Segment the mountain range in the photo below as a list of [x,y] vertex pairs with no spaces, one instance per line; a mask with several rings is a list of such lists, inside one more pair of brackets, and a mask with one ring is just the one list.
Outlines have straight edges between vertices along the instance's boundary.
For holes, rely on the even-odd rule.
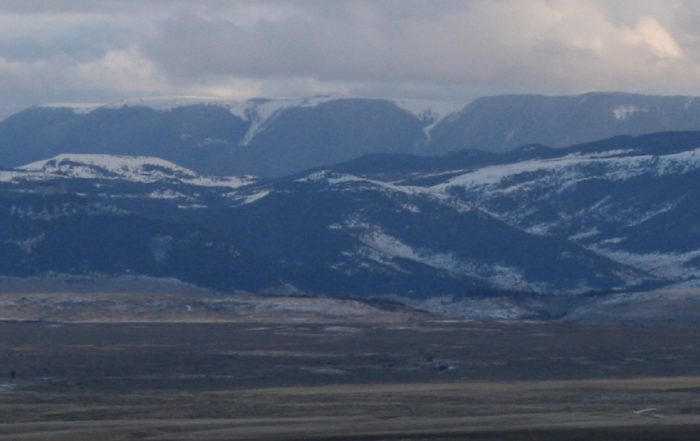
[[664,131],[691,131],[700,129],[700,102],[693,97],[640,95],[616,93],[593,93],[584,95],[554,97],[522,95],[484,97],[471,101],[441,102],[360,98],[313,97],[297,99],[255,99],[239,102],[194,98],[146,99],[85,107],[57,104],[31,108],[0,121],[0,167],[11,168],[66,153],[148,156],[159,157],[204,174],[281,177],[315,167],[332,165],[374,153],[386,153],[437,156],[466,149],[493,152],[509,151],[526,144],[539,144],[559,147],[622,135],[636,135]]
[[464,151],[438,157],[397,154],[376,154],[279,178],[229,177],[205,175],[160,158],[86,154],[64,154],[0,172],[0,274],[10,276],[119,274],[172,278],[218,290],[370,297],[383,296],[422,299],[445,296],[473,298],[505,294],[577,296],[603,292],[641,291],[659,287],[693,287],[700,283],[700,241],[698,179],[700,175],[700,132],[667,132],[636,137],[626,136],[563,148],[530,145],[504,153]]

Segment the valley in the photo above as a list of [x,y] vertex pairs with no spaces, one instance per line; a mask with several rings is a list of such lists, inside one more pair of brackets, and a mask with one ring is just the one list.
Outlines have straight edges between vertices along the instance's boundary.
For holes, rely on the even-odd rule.
[[284,320],[289,314],[283,312],[281,321],[212,323],[136,323],[0,322],[0,439],[22,440],[142,439],[146,440],[403,439],[520,440],[524,439],[687,440],[700,428],[700,386],[698,329],[680,326],[582,325],[535,322],[476,322],[405,316],[390,323],[358,320],[328,322],[324,315]]

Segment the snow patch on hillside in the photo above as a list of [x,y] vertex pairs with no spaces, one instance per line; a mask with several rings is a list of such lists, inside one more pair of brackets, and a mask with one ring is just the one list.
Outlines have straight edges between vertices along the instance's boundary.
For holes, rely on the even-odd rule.
[[[359,241],[364,245],[378,253],[384,257],[374,256],[373,259],[385,265],[395,259],[403,259],[419,263],[445,272],[454,277],[466,276],[482,280],[488,285],[499,289],[521,291],[545,292],[551,287],[527,279],[522,270],[502,263],[489,263],[464,259],[449,251],[440,252],[422,247],[414,247],[385,232],[381,227],[365,223],[358,219],[351,219],[344,224],[350,233],[355,233]],[[365,251],[364,255],[369,256]]]
[[183,183],[196,186],[207,187],[225,187],[234,189],[249,185],[257,182],[257,178],[253,176],[242,176],[238,177],[234,176],[201,176],[201,175],[194,178],[181,180]]
[[140,183],[150,183],[167,180],[172,180],[195,186],[236,188],[253,183],[257,180],[251,176],[230,177],[202,176],[191,170],[177,165],[169,161],[153,157],[94,154],[62,154],[52,158],[31,163],[17,169],[29,173],[24,175],[20,172],[6,172],[0,175],[0,180],[24,178],[25,176],[30,179],[40,176],[50,179],[55,177],[85,179],[108,179],[123,180]]
[[[661,176],[686,173],[690,171],[700,169],[700,149],[659,156],[649,155],[627,156],[628,151],[613,151],[602,154],[574,154],[552,159],[536,159],[501,165],[488,166],[456,176],[431,188],[438,190],[444,190],[454,187],[473,189],[480,187],[503,194],[531,188],[544,184],[555,187],[570,186],[574,182],[596,178],[614,181],[623,181],[647,174],[654,176]],[[514,179],[521,176],[527,179]]]
[[222,104],[228,101],[214,97],[190,95],[185,95],[177,96],[167,96],[145,97],[125,99],[102,105],[102,108],[112,109],[116,108],[141,106],[146,107],[156,110],[160,110],[167,111],[179,107],[201,104]]
[[8,183],[17,184],[21,182],[34,181],[44,181],[52,178],[52,177],[40,172],[29,172],[13,170],[2,170],[0,173],[0,183]]
[[269,190],[263,190],[247,196],[243,199],[243,204],[250,204],[258,201],[264,198],[270,194],[272,192]]
[[658,252],[643,254],[639,254],[597,246],[592,246],[591,250],[599,254],[621,263],[640,269],[658,277],[673,280],[681,280],[693,278],[700,278],[700,268],[688,264],[691,260],[700,256],[700,250],[683,253],[662,253]]
[[700,288],[700,278],[696,278],[666,286],[665,289],[673,290],[678,289],[680,290],[685,289],[696,289]]
[[36,107],[42,108],[61,109],[67,109],[72,111],[77,114],[86,114],[91,112],[105,105],[102,103],[91,103],[69,102],[51,102],[47,103],[44,103]]
[[642,112],[645,113],[650,111],[646,108],[642,108],[630,105],[621,105],[623,106],[618,106],[613,109],[613,114],[616,120],[624,120],[633,114]]
[[226,106],[234,113],[249,121],[250,125],[243,139],[240,144],[244,146],[248,145],[256,136],[267,128],[283,110],[302,107],[311,108],[328,101],[334,100],[334,98],[326,96],[319,96],[315,97],[295,98],[260,99],[247,101],[242,107],[240,103]]
[[502,297],[478,298],[469,298],[455,299],[451,297],[442,296],[444,297],[434,297],[419,301],[412,301],[406,302],[411,306],[418,309],[454,317],[459,317],[466,320],[516,320],[526,318],[534,315],[532,311],[518,304],[510,298]]
[[345,191],[379,191],[389,196],[397,194],[402,194],[408,196],[422,196],[450,207],[455,210],[461,212],[473,211],[473,206],[449,195],[444,189],[408,185],[404,185],[372,179],[354,175],[334,172],[327,170],[321,170],[295,180],[295,182],[302,183],[326,183],[332,186],[336,186],[341,188]]
[[398,107],[408,112],[424,124],[423,131],[427,139],[430,140],[430,135],[434,127],[446,118],[459,112],[465,108],[469,103],[465,101],[440,101],[416,99],[392,99],[391,102]]
[[178,166],[171,162],[155,157],[145,157],[97,154],[62,154],[52,158],[31,163],[17,168],[21,170],[57,174],[69,177],[89,179],[102,178],[121,178],[136,182],[150,182],[174,177],[185,178],[192,178],[198,176],[194,171]]
[[186,195],[176,191],[169,189],[159,189],[152,192],[147,196],[151,199],[170,200],[192,200],[192,198]]

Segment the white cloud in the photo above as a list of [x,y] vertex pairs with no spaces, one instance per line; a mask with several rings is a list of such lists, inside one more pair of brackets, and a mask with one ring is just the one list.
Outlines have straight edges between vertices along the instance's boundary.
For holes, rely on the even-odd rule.
[[14,108],[42,101],[101,101],[146,94],[209,94],[239,98],[251,96],[321,94],[459,98],[478,94],[520,92],[573,93],[595,90],[616,90],[652,93],[700,94],[700,3],[690,0],[333,0],[206,0],[195,2],[183,0],[123,1],[97,0],[57,0],[50,2],[0,1],[0,100]]
[[[329,83],[345,82],[351,90],[384,82],[390,90],[396,83],[438,85],[455,90],[485,89],[506,91],[573,92],[596,89],[627,89],[638,82],[642,92],[698,93],[688,87],[697,81],[697,61],[685,57],[680,44],[650,11],[658,11],[658,2],[646,2],[656,8],[635,9],[636,16],[617,21],[605,6],[608,2],[530,0],[476,1],[440,2],[432,14],[401,14],[386,5],[392,5],[404,11],[399,2],[338,2],[335,8],[310,7],[306,2],[293,2],[298,7],[269,21],[251,20],[246,26],[215,16],[205,15],[173,17],[160,24],[158,33],[144,43],[145,51],[158,62],[171,80],[182,85],[202,81],[204,71],[210,78],[243,78],[276,81],[284,77],[297,85],[301,77]],[[678,78],[678,82],[668,83],[669,76]],[[183,47],[190,56],[181,57]],[[679,90],[669,90],[674,84]]]
[[654,17],[647,16],[640,19],[636,28],[636,32],[644,43],[646,43],[654,54],[661,58],[680,58],[682,54],[681,49],[678,44],[666,29],[660,25]]
[[168,89],[166,83],[152,61],[144,56],[138,48],[132,47],[125,49],[117,49],[108,51],[99,59],[86,63],[75,65],[68,69],[72,72],[72,83],[74,87],[86,86],[93,89],[97,89],[106,87],[122,92],[143,93],[164,92]]

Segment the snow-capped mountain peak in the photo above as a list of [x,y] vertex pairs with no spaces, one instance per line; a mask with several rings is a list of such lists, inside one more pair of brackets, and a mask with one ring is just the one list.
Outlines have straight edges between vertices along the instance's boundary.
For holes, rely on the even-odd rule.
[[184,179],[193,178],[198,175],[193,171],[179,166],[169,161],[153,157],[95,154],[61,154],[50,159],[34,162],[18,168],[22,170],[76,178],[94,179],[105,178],[116,178],[139,182],[151,182],[166,179]]
[[40,173],[50,177],[59,177],[79,179],[112,179],[143,183],[149,183],[168,180],[179,181],[183,183],[193,185],[237,188],[254,182],[255,178],[249,176],[239,177],[222,177],[204,176],[166,160],[154,157],[117,155],[91,154],[62,154],[49,159],[33,162],[17,169],[34,174]]

